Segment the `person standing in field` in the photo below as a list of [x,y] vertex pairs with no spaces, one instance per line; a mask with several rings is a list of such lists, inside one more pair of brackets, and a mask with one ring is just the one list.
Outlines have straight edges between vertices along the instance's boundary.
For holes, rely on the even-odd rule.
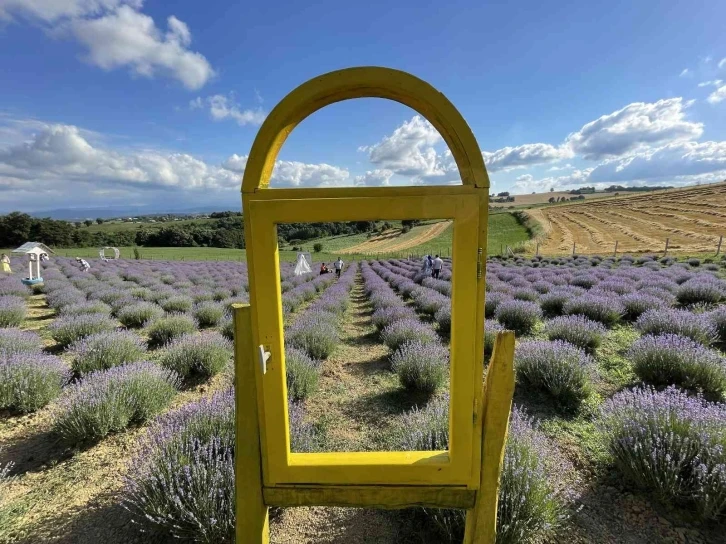
[[430,255],[426,255],[423,260],[422,271],[425,275],[431,275],[432,262],[431,257]]
[[81,268],[83,272],[88,272],[86,271],[90,270],[90,265],[86,260],[79,257],[77,257],[76,260],[81,266]]
[[340,278],[343,267],[343,262],[342,260],[339,256],[338,258],[334,263],[335,273],[337,278]]
[[4,252],[0,258],[0,262],[2,270],[2,272],[7,273],[12,273],[12,271],[10,265],[10,260],[8,256],[7,256]]
[[433,260],[432,267],[432,277],[435,278],[439,278],[440,273],[443,266],[443,261],[437,254],[436,256]]

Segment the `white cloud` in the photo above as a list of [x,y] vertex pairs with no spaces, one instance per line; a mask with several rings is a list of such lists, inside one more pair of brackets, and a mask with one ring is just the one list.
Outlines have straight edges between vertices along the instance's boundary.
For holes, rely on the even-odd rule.
[[553,172],[558,171],[571,170],[575,167],[569,163],[562,166],[553,166],[547,170]]
[[142,5],[142,0],[1,0],[0,5],[0,18],[12,20],[13,13],[18,17],[50,23],[65,18],[74,18],[98,15],[104,12],[110,11],[124,4],[140,9]]
[[389,185],[390,178],[394,175],[393,171],[385,169],[375,169],[377,170],[367,171],[364,175],[356,176],[355,179],[355,185],[368,186],[385,186]]
[[482,152],[488,171],[495,172],[501,170],[505,171],[518,168],[539,164],[555,162],[567,158],[573,157],[573,152],[569,147],[565,146],[556,147],[550,144],[539,143],[527,144],[514,147],[507,147],[491,152]]
[[574,170],[571,174],[562,176],[541,178],[542,179],[536,179],[532,176],[525,175],[518,177],[514,184],[514,190],[518,193],[545,192],[552,188],[559,190],[575,186],[579,187],[585,183],[592,169]]
[[725,57],[721,59],[718,64],[718,68],[722,68],[726,66],[726,57]]
[[260,125],[264,120],[267,114],[261,109],[247,109],[243,110],[236,104],[231,96],[229,97],[219,94],[210,96],[203,100],[199,97],[189,103],[192,109],[204,107],[204,103],[208,104],[211,117],[215,120],[231,119],[237,122],[241,127],[248,124],[255,125]]
[[516,179],[517,182],[530,182],[535,178],[530,174],[525,174],[518,176]]
[[132,74],[150,78],[160,74],[178,80],[188,89],[198,89],[216,74],[205,56],[188,49],[193,38],[187,24],[172,15],[167,18],[167,28],[165,32],[158,28],[151,17],[140,12],[143,0],[2,0],[0,7],[0,19],[13,20],[13,16],[39,24],[45,28],[49,34],[58,37],[71,36],[87,49],[84,59],[89,63],[105,70],[111,70],[122,67],[128,68]]
[[411,120],[403,122],[401,126],[397,127],[391,135],[385,137],[379,142],[370,146],[362,146],[357,150],[368,153],[369,161],[381,170],[390,170],[394,174],[407,177],[415,184],[458,183],[460,179],[456,165],[450,150],[446,149],[440,153],[434,146],[443,143],[443,139],[436,129],[427,121],[416,114]]
[[690,69],[686,68],[684,69],[683,69],[679,76],[680,77],[687,77],[691,75]]
[[589,175],[592,182],[629,182],[638,181],[647,182],[666,181],[677,176],[681,177],[702,175],[726,169],[726,141],[720,142],[709,141],[705,142],[676,142],[660,147],[646,150],[624,158],[606,161],[598,165]]
[[273,170],[270,186],[274,185],[294,187],[333,187],[350,185],[350,175],[348,170],[323,163],[319,164],[310,164],[294,161],[277,161]]
[[68,32],[89,49],[86,58],[88,62],[106,70],[110,70],[120,67],[128,67],[133,74],[145,77],[153,77],[159,73],[175,78],[189,89],[199,89],[214,75],[214,71],[205,57],[188,49],[191,39],[188,27],[174,16],[170,16],[167,21],[168,30],[164,35],[156,26],[152,18],[127,6],[121,6],[116,11],[96,19],[74,19],[62,27],[63,31]]
[[247,155],[242,156],[235,154],[233,154],[222,163],[223,167],[228,170],[239,173],[243,173],[247,163],[248,157]]
[[575,153],[587,159],[596,160],[624,155],[640,147],[666,142],[696,139],[703,133],[703,124],[685,120],[684,109],[690,106],[692,102],[683,102],[682,97],[668,99],[660,100],[654,103],[632,103],[619,110],[586,124],[578,131],[569,135],[565,142]]
[[717,87],[721,85],[723,81],[719,79],[714,80],[710,81],[705,81],[698,84],[698,87],[703,87],[710,86],[712,85]]
[[723,85],[713,92],[708,96],[707,101],[711,104],[716,104],[726,99],[726,85]]

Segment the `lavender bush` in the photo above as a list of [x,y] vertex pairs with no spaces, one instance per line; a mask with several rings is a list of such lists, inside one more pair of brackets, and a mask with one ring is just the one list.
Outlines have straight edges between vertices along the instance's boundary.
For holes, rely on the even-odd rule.
[[136,328],[144,326],[146,323],[164,316],[164,311],[156,304],[149,302],[141,302],[121,308],[116,314],[117,318],[125,327]]
[[3,296],[0,296],[0,328],[17,327],[22,323],[26,315],[26,306],[25,301],[23,298],[11,295],[7,295]]
[[111,307],[103,302],[101,301],[98,300],[94,301],[89,301],[72,304],[63,307],[60,311],[60,315],[64,316],[69,315],[96,314],[108,316],[111,312]]
[[709,313],[707,319],[715,330],[716,331],[717,341],[723,344],[726,344],[726,306],[721,306]]
[[326,312],[311,312],[303,319],[299,319],[285,331],[286,340],[289,345],[303,350],[312,358],[318,360],[325,360],[333,353],[339,342],[339,337],[334,315]]
[[582,401],[589,396],[591,389],[590,376],[595,362],[582,350],[566,342],[559,340],[554,341],[527,341],[519,343],[515,350],[515,368],[518,382],[526,384],[542,390],[552,396],[561,408],[572,410],[578,409]]
[[542,311],[537,303],[517,300],[508,300],[499,304],[495,313],[495,317],[505,328],[513,331],[518,335],[525,335],[530,333],[542,317]]
[[397,375],[402,386],[409,390],[429,394],[433,394],[443,386],[448,374],[448,368],[449,352],[448,348],[436,342],[411,341],[404,344],[397,349],[391,358],[392,368]]
[[234,396],[231,390],[207,399],[195,402],[158,419],[144,438],[141,450],[131,461],[126,482],[123,504],[145,531],[164,537],[205,543],[230,542],[234,539],[235,516],[234,443]]
[[127,331],[108,331],[90,335],[71,344],[67,351],[72,357],[71,369],[78,375],[83,375],[93,371],[102,370],[142,360],[146,350],[143,340],[134,333]]
[[726,455],[723,450],[726,439],[726,405],[709,403],[698,397],[691,397],[673,386],[661,391],[646,387],[620,392],[604,403],[598,422],[615,465],[626,478],[639,487],[656,492],[663,499],[669,501],[688,501],[694,503],[704,517],[714,519],[726,513]]
[[700,391],[710,400],[722,400],[726,391],[726,359],[692,339],[672,334],[665,334],[658,336],[648,335],[642,337],[633,344],[628,353],[628,357],[632,363],[635,372],[643,381],[656,386],[676,385],[696,391]]
[[289,346],[285,350],[285,360],[288,398],[296,401],[305,399],[317,390],[320,373],[320,362],[309,357],[306,352],[300,349]]
[[193,299],[187,296],[175,295],[177,296],[172,296],[160,302],[160,304],[164,311],[171,313],[184,313],[190,311],[194,303]]
[[712,304],[717,304],[726,297],[726,283],[710,276],[700,274],[695,277],[686,281],[680,285],[676,292],[676,297],[679,303],[685,306],[701,303]]
[[21,353],[38,354],[42,351],[42,342],[40,338],[36,333],[29,331],[24,331],[14,328],[4,328],[0,330],[0,359],[4,356],[9,356]]
[[435,331],[430,327],[422,323],[416,319],[401,319],[390,324],[382,331],[381,336],[382,341],[394,352],[400,348],[405,343],[415,341],[422,344],[429,343],[434,343],[438,341]]
[[599,322],[607,326],[612,326],[620,320],[625,311],[621,302],[615,297],[593,295],[588,293],[578,298],[572,299],[564,304],[563,309],[563,313],[569,315],[583,315],[591,320]]
[[487,365],[493,353],[493,351],[497,333],[503,331],[504,327],[495,320],[491,319],[487,319],[485,322],[484,345],[484,361]]
[[131,424],[145,422],[166,407],[178,390],[179,378],[176,373],[148,362],[140,362],[91,373],[82,380],[69,386],[54,413],[53,430],[65,440],[72,444],[98,440],[110,433],[122,431]]
[[561,316],[548,321],[545,326],[544,333],[551,340],[562,340],[585,350],[590,353],[594,352],[601,344],[607,330],[603,325],[582,315],[574,315],[570,316]]
[[197,325],[194,319],[183,314],[172,314],[165,317],[155,320],[148,325],[145,330],[148,336],[149,347],[153,348],[161,346],[166,344],[172,340],[186,334],[194,333],[197,329]]
[[707,314],[695,314],[685,310],[670,309],[650,310],[642,314],[635,323],[635,327],[644,335],[650,334],[654,335],[669,334],[675,334],[688,337],[706,346],[711,345],[716,339],[717,331],[715,327],[708,319]]
[[5,408],[23,412],[33,412],[43,407],[60,395],[62,388],[70,378],[69,368],[58,357],[33,353],[7,353],[0,353],[0,408]]
[[503,301],[511,300],[511,296],[507,294],[500,292],[492,291],[494,292],[487,292],[485,298],[485,314],[486,318],[494,317],[497,308]]
[[[547,439],[534,425],[530,419],[514,406],[510,418],[508,438],[503,459],[499,493],[497,517],[497,544],[515,544],[545,540],[555,535],[565,518],[565,502],[561,456],[549,443]],[[403,420],[392,438],[396,447],[405,450],[448,450],[448,396],[442,396],[434,399],[422,409],[415,408],[404,416]],[[463,537],[465,510],[427,510],[433,521],[451,542],[460,541]]]
[[564,305],[574,297],[574,294],[568,291],[562,290],[558,290],[556,291],[552,291],[542,296],[539,301],[542,310],[545,316],[552,317],[562,315]]
[[438,325],[438,331],[445,335],[449,335],[451,330],[451,308],[450,304],[441,307],[434,315],[434,319]]
[[371,318],[371,321],[378,331],[382,330],[393,322],[402,319],[416,319],[416,314],[411,308],[401,305],[396,306],[389,306],[376,309]]
[[194,374],[205,378],[213,376],[220,372],[227,364],[232,356],[233,347],[230,341],[217,332],[208,332],[200,334],[186,334],[171,341],[166,347],[160,361],[163,366],[172,370],[185,379]]
[[224,308],[220,304],[212,302],[201,302],[194,307],[193,314],[198,323],[201,328],[216,327],[224,315]]
[[65,348],[74,342],[91,335],[92,334],[111,331],[116,329],[116,323],[108,317],[96,314],[80,314],[78,315],[62,316],[57,318],[48,328],[53,339],[61,346]]
[[663,299],[655,295],[640,291],[628,294],[619,299],[622,304],[624,309],[624,318],[631,321],[635,320],[646,311],[663,308],[667,306]]

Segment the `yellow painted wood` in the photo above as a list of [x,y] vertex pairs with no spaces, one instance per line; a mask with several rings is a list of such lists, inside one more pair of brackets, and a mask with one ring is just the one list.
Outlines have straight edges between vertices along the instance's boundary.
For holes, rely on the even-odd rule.
[[[479,195],[472,194],[378,198],[362,198],[258,200],[250,199],[246,204],[249,223],[254,236],[250,242],[255,252],[249,264],[249,274],[256,279],[251,299],[258,321],[260,340],[271,354],[262,384],[264,415],[261,425],[266,429],[266,463],[265,485],[300,483],[339,484],[438,484],[479,486],[479,466],[473,467],[475,423],[474,400],[482,381],[482,356],[476,354],[478,333],[477,322],[470,317],[483,312],[483,304],[477,302],[478,279],[476,273],[477,252],[481,215]],[[430,462],[430,451],[413,458],[411,452],[367,452],[324,454],[290,454],[289,449],[282,313],[280,309],[279,270],[275,224],[284,222],[341,221],[402,218],[453,218],[453,258],[458,265],[453,268],[452,327],[451,343],[450,453]]]
[[265,503],[271,506],[289,507],[312,506],[364,507],[386,509],[398,509],[416,506],[424,507],[468,509],[474,507],[476,492],[462,487],[408,486],[304,486],[300,485],[292,487],[267,487],[263,489]]
[[467,511],[464,544],[494,544],[496,537],[496,526],[499,482],[514,388],[514,334],[511,330],[498,333],[487,375],[484,396],[483,416],[484,420],[481,471],[481,480],[474,507]]
[[[238,542],[252,542],[240,528],[254,526],[264,535],[267,525],[258,514],[266,509],[265,504],[364,506],[395,508],[417,505],[468,508],[466,542],[493,544],[495,536],[498,484],[513,389],[513,334],[499,334],[485,385],[482,381],[485,272],[477,279],[477,248],[486,256],[489,181],[478,145],[468,125],[450,102],[430,85],[404,72],[376,67],[363,67],[332,72],[306,82],[286,96],[271,112],[259,131],[249,156],[242,185],[246,245],[249,267],[251,313],[235,313],[237,372],[237,437],[252,438],[258,453],[238,440],[237,478]],[[446,452],[352,452],[293,454],[289,452],[289,441],[283,331],[276,224],[283,222],[303,222],[438,218],[453,220],[453,272],[451,362],[450,450]],[[417,110],[439,130],[456,160],[463,186],[346,188],[269,189],[269,181],[281,146],[298,123],[327,104],[359,97],[377,97],[396,100]],[[254,357],[252,367],[239,367],[244,353],[253,354],[260,344],[271,354],[265,375]],[[252,334],[241,334],[241,316],[251,322]],[[242,518],[241,503],[251,508],[252,515]],[[256,466],[258,480],[249,488],[250,475]]]
[[377,97],[397,101],[417,111],[437,129],[450,149],[458,167],[463,184],[487,189],[489,182],[480,149],[470,128],[459,112],[447,98],[428,83],[406,72],[380,67],[356,67],[331,72],[314,78],[299,86],[285,97],[269,114],[257,134],[246,164],[242,189],[245,194],[268,187],[277,156],[287,137],[302,120],[323,107],[343,100],[367,97]]
[[262,491],[262,472],[259,429],[257,415],[256,391],[251,313],[249,305],[235,305],[233,311],[235,342],[236,431],[235,454],[236,500],[236,541],[241,543],[258,544],[269,544],[269,523],[268,508],[264,503]]

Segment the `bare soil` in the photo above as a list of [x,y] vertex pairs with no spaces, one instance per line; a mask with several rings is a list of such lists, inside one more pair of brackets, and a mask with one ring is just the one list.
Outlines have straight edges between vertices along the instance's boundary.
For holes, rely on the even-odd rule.
[[628,252],[655,252],[664,251],[667,238],[669,251],[694,253],[715,252],[721,235],[726,234],[726,183],[708,185],[614,198],[526,211],[531,217],[542,224],[546,239],[540,243],[540,253],[546,255],[569,253],[574,249],[577,254],[609,254],[613,252],[617,240],[619,253]]

